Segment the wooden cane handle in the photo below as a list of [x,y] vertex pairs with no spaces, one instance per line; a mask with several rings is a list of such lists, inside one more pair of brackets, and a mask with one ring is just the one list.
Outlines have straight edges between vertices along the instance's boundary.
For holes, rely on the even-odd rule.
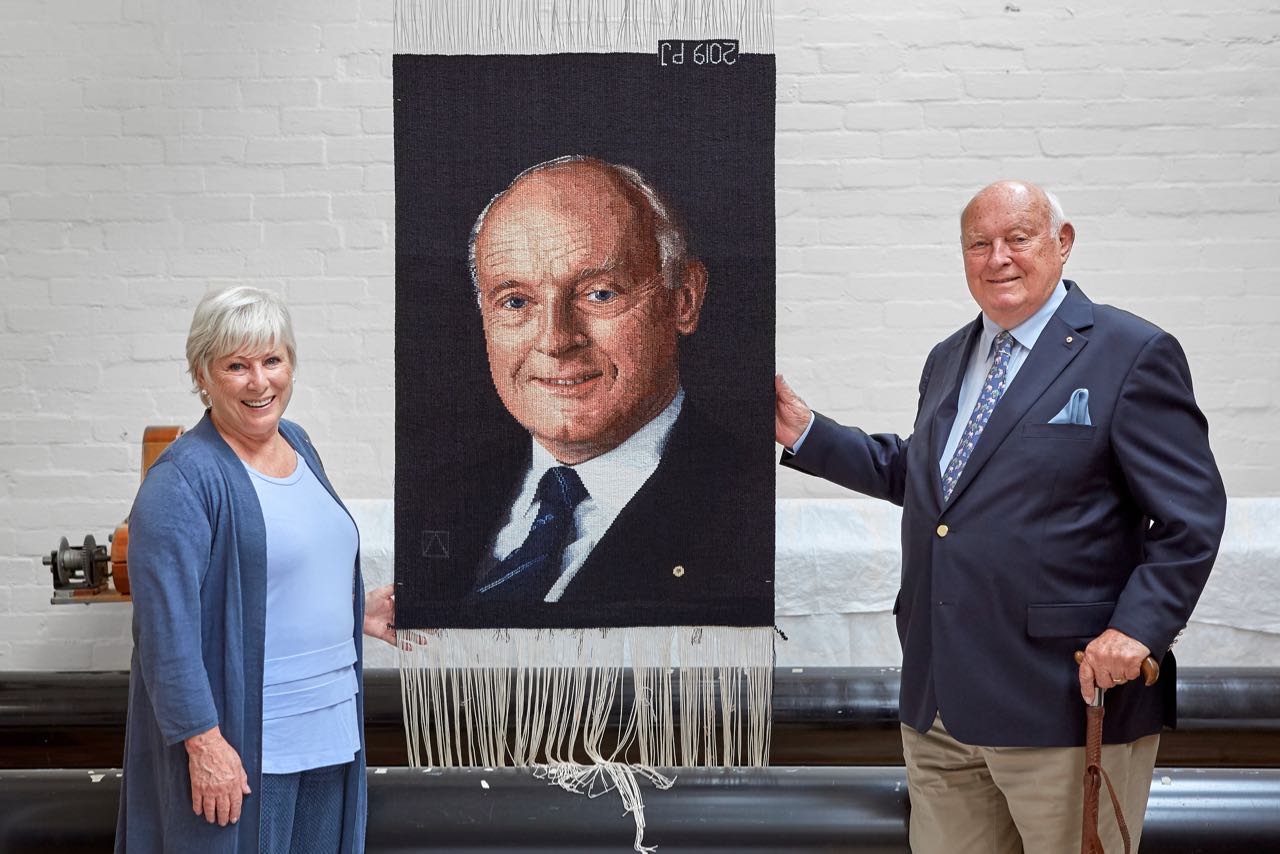
[[[1150,686],[1155,684],[1158,680],[1160,673],[1160,668],[1159,664],[1152,656],[1148,655],[1142,662],[1140,666],[1140,670],[1144,681],[1145,686]],[[1079,650],[1074,653],[1074,660],[1079,665],[1084,659],[1084,652]]]

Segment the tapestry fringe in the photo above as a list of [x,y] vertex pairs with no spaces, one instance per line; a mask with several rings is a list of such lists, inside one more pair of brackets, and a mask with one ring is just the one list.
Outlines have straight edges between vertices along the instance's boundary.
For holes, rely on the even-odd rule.
[[446,54],[526,54],[626,52],[631,53],[654,53],[660,40],[700,40],[737,39],[742,53],[774,53],[773,0],[395,0],[395,53]]
[[[675,781],[655,769],[679,766],[765,766],[769,755],[774,654],[772,627],[671,627],[594,629],[398,630],[399,666],[409,763],[413,767],[532,767],[536,775],[569,791],[595,796],[616,790],[636,824],[635,851],[646,852],[640,778],[663,790]],[[611,723],[616,724],[617,743],[605,741]]]

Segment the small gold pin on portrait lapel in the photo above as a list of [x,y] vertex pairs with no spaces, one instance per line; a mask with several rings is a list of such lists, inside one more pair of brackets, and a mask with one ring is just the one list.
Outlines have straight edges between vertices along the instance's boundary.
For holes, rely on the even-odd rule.
[[673,568],[672,573],[676,578],[680,578],[684,576],[685,572],[685,568],[681,565],[677,565]]
[[1073,340],[1073,336],[1066,336],[1065,340],[1065,344],[1070,345],[1072,344]]

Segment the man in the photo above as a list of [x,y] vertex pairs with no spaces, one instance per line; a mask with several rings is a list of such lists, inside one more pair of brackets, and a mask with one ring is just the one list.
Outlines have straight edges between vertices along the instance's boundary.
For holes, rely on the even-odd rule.
[[770,625],[772,618],[772,501],[743,509],[743,497],[762,492],[742,471],[750,452],[701,416],[680,385],[678,341],[696,330],[708,286],[705,265],[688,255],[685,238],[659,195],[632,169],[585,157],[567,157],[536,166],[522,173],[484,209],[473,228],[469,255],[494,387],[506,408],[532,439],[516,447],[488,450],[457,491],[442,490],[429,526],[451,531],[448,553],[431,562],[442,602],[463,599],[446,617],[456,626]]
[[[1225,497],[1182,350],[1170,335],[1129,313],[1091,302],[1075,283],[1060,278],[1076,234],[1055,200],[1033,184],[1006,180],[974,195],[960,217],[965,278],[982,315],[936,346],[925,362],[913,435],[870,435],[815,414],[777,377],[776,439],[788,449],[782,463],[902,506],[903,583],[893,610],[903,651],[900,715],[912,806],[910,836],[914,852],[1078,852],[1080,845],[1085,706],[1098,686],[1106,691],[1103,763],[1118,791],[1135,844],[1141,828],[1161,724],[1174,722],[1173,660],[1167,651],[1191,614],[1215,557],[1224,524]],[[1161,684],[1148,688],[1135,679],[1146,655],[1164,660]],[[1108,851],[1122,850],[1111,809],[1102,807],[1102,837]],[[1071,656],[1082,648],[1086,656],[1077,668]]]

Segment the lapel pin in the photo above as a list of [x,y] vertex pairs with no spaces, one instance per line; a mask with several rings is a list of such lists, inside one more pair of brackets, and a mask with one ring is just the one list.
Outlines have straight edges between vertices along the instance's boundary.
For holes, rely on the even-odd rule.
[[684,576],[685,572],[685,567],[678,565],[673,568],[672,572],[675,577],[679,578]]
[[1068,335],[1065,339],[1065,343],[1069,345],[1073,342],[1073,337]]

